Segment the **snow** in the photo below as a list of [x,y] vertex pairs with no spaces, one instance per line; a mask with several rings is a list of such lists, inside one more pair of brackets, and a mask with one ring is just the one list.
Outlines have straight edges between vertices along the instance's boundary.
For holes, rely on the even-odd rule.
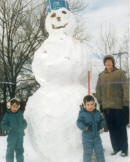
[[[102,141],[103,143],[104,151],[106,162],[126,162],[130,161],[130,157],[129,156],[127,157],[121,157],[120,155],[120,151],[117,155],[111,156],[110,154],[112,151],[112,149],[110,141],[109,134],[108,132],[105,132],[101,134]],[[37,147],[35,151],[34,150],[31,143],[30,144],[30,140],[27,135],[28,134],[25,134],[24,139],[24,156],[25,162],[43,162],[43,159],[40,158],[37,153]],[[2,137],[1,135],[0,138],[0,162],[6,162],[5,159],[6,149],[7,141],[6,143],[7,138],[6,136]],[[130,128],[128,128],[128,133],[130,136]],[[130,140],[128,137],[129,141],[129,145],[130,144]],[[130,150],[129,153],[130,155]],[[46,147],[45,145],[44,147]],[[16,162],[15,160],[14,162]],[[82,162],[81,160],[80,162]],[[33,141],[32,142],[33,144]]]
[[[41,160],[36,153],[32,147],[32,144],[31,146],[30,141],[26,135],[24,138],[24,156],[25,162],[42,162]],[[6,162],[5,156],[6,156],[7,139],[7,136],[0,136],[0,162]],[[16,162],[16,157],[14,161],[15,162]]]

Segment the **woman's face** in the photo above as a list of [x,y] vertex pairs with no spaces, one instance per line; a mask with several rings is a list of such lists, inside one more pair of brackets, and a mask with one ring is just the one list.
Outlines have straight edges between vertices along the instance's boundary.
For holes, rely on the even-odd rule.
[[112,60],[106,60],[105,65],[106,68],[108,72],[111,72],[113,68],[113,64]]

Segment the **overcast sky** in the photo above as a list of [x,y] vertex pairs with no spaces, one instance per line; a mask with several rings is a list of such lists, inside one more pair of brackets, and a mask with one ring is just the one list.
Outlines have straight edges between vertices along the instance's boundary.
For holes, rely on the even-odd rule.
[[101,26],[101,25],[110,24],[115,28],[119,35],[120,34],[121,34],[128,29],[128,12],[129,0],[88,0],[88,7],[83,13],[85,17],[87,23],[87,27],[89,31],[90,32],[94,34],[95,34],[100,31],[99,30]]
[[[85,0],[88,1],[88,7],[82,13],[86,26],[87,33],[88,33],[90,37],[90,41],[87,44],[87,46],[91,47],[89,51],[90,55],[94,54],[96,52],[98,53],[96,46],[100,39],[99,39],[101,28],[101,26],[105,28],[105,26],[109,28],[109,24],[113,30],[114,31],[115,31],[116,36],[117,36],[121,39],[124,35],[128,33],[129,19],[128,21],[129,4],[129,0]],[[102,65],[102,61],[100,65],[99,62],[93,64],[95,65],[98,64],[100,70]],[[93,58],[95,62],[95,56],[93,55]],[[118,52],[118,49],[117,50]],[[95,78],[95,75],[94,76]]]
[[89,9],[92,10],[98,10],[105,7],[115,7],[119,5],[127,5],[128,7],[128,4],[129,0],[85,0],[88,1],[89,5]]

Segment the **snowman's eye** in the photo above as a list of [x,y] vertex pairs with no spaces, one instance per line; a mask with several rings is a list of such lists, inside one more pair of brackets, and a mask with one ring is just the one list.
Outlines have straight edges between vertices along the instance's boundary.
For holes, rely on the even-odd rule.
[[51,16],[52,18],[56,17],[56,13],[52,13]]
[[63,14],[67,14],[67,12],[66,11],[62,11]]

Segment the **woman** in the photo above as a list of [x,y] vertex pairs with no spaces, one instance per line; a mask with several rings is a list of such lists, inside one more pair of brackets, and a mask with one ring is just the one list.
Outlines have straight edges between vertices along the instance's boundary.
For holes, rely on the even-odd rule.
[[124,71],[115,67],[115,61],[113,56],[111,55],[106,55],[103,60],[103,62],[105,66],[105,70],[99,74],[99,76],[96,87],[96,95],[97,99],[101,106],[105,115],[110,135],[110,138],[113,149],[113,151],[110,155],[114,155],[121,151],[121,156],[125,157],[126,156],[128,155],[128,143],[126,125],[127,125],[126,118],[126,113],[125,109],[128,109],[129,102],[128,91],[129,89],[128,84],[128,80],[126,76]]

